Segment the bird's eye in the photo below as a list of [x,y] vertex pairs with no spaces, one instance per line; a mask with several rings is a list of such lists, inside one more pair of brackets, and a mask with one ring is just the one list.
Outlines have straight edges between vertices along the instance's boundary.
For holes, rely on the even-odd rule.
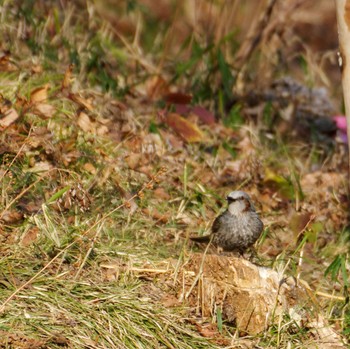
[[244,197],[236,197],[238,198],[227,197],[227,201],[230,203],[238,201],[244,200]]

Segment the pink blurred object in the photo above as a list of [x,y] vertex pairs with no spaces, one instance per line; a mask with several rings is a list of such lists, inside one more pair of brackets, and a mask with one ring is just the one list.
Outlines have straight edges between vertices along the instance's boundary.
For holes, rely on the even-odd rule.
[[206,124],[211,125],[215,123],[216,122],[214,114],[209,111],[206,109],[200,106],[191,106],[187,104],[175,104],[175,109],[177,114],[178,113],[184,115],[191,113],[191,112],[197,115],[202,122]]
[[346,131],[347,127],[346,121],[346,117],[342,115],[337,115],[333,117],[334,122],[335,121],[337,128],[341,130]]
[[342,115],[337,115],[333,117],[333,119],[336,124],[337,128],[338,128],[340,137],[343,141],[343,142],[348,143],[347,133],[347,129],[346,116]]

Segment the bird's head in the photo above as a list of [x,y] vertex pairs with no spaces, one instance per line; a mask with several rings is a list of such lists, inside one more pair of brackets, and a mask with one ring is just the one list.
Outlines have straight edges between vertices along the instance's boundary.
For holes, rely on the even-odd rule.
[[252,211],[255,212],[255,208],[251,201],[251,200],[248,194],[242,191],[232,191],[227,197],[228,205],[228,209],[231,214],[241,214],[248,211]]

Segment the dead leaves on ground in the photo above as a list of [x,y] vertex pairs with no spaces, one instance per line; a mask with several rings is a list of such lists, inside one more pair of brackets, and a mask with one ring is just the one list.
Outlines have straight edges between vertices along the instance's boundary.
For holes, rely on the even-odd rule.
[[204,141],[204,136],[202,132],[198,127],[198,126],[178,114],[174,113],[170,113],[166,118],[165,121],[169,127],[170,127],[182,138],[189,143],[194,143]]
[[16,121],[19,117],[19,116],[17,112],[14,108],[11,108],[5,112],[2,116],[0,120],[0,130],[3,130],[8,127]]
[[44,86],[36,88],[37,89],[32,90],[31,95],[30,93],[30,98],[29,102],[32,104],[42,103],[48,99],[48,91],[50,87],[50,85],[49,84],[45,84]]

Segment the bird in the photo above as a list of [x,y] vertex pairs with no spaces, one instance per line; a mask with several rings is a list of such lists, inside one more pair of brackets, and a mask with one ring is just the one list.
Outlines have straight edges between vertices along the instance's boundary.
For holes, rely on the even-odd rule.
[[211,232],[209,235],[199,236],[189,238],[193,241],[199,243],[211,243],[220,250],[227,251],[227,252],[238,251],[241,255],[253,246],[262,233],[264,226],[257,213],[249,195],[243,191],[233,191],[227,195],[228,208],[215,219],[212,225]]

